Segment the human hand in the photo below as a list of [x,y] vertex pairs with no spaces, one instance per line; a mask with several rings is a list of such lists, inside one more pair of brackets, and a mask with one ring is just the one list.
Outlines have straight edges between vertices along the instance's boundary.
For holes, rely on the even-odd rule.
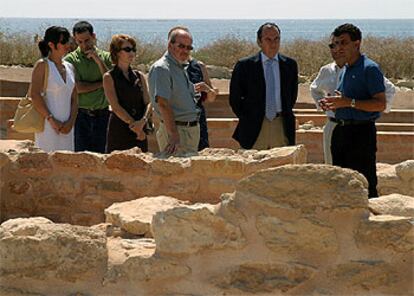
[[205,92],[207,93],[211,91],[211,88],[204,82],[200,82],[195,84],[194,85],[195,92]]
[[343,99],[341,92],[340,92],[336,90],[334,95],[329,94],[319,101],[319,105],[324,111],[333,110],[333,111],[337,109],[342,107]]
[[63,123],[59,130],[59,132],[63,134],[67,134],[71,131],[73,127],[73,123],[69,121],[67,121]]
[[180,144],[180,140],[178,132],[177,132],[168,136],[168,143],[166,147],[163,152],[167,154],[167,155],[171,155],[177,152]]
[[60,134],[60,129],[62,128],[63,124],[63,123],[57,120],[54,117],[50,117],[48,120],[48,121],[52,128],[56,133],[56,134]]
[[100,57],[98,55],[96,51],[96,49],[94,46],[93,48],[86,50],[85,53],[87,57],[88,58],[94,60],[97,64],[100,60]]

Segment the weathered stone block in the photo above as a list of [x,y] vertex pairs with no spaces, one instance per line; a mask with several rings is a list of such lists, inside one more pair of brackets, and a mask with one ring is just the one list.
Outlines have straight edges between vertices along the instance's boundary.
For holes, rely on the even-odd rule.
[[53,170],[51,164],[49,161],[49,154],[42,152],[35,153],[23,153],[19,154],[16,161],[17,167],[21,173],[29,173],[38,175],[39,174],[44,174],[49,173]]
[[160,253],[167,253],[173,255],[179,255],[196,253],[205,249],[216,250],[226,248],[239,248],[243,246],[245,241],[239,228],[229,223],[221,217],[217,216],[213,205],[205,204],[197,204],[191,206],[179,207],[168,210],[164,212],[158,212],[154,217],[152,223],[152,230],[157,245],[156,251]]
[[370,199],[369,202],[369,207],[372,213],[379,215],[386,215],[403,216],[410,217],[414,218],[414,197],[397,194],[392,194],[388,195],[385,195],[378,198]]
[[348,208],[352,209],[357,208],[367,209],[368,200],[367,197],[367,181],[362,175],[354,171],[326,165],[290,165],[269,169],[263,170],[240,181],[236,187],[236,201],[242,204],[248,195],[250,197],[255,196],[259,199],[265,200],[277,207],[290,209],[311,215],[320,210],[331,210],[337,208]]
[[83,171],[95,172],[101,167],[102,161],[102,156],[96,153],[88,152],[79,152],[77,153],[61,151],[58,151],[51,153],[50,158],[54,165],[61,167],[73,169],[80,169]]
[[[413,288],[408,286],[406,281],[405,284],[403,278],[398,272],[398,268],[381,260],[362,260],[358,261],[352,261],[347,263],[343,263],[331,268],[327,272],[327,278],[330,283],[336,283],[335,292],[334,294],[366,295],[372,293],[378,295],[382,294],[397,295],[409,295],[413,292]],[[406,294],[401,292],[406,291]]]
[[280,254],[287,253],[292,254],[299,258],[310,253],[314,256],[319,255],[329,255],[336,254],[339,247],[334,228],[327,225],[325,225],[320,222],[301,218],[297,220],[288,221],[279,219],[275,217],[263,216],[258,216],[257,219],[256,226],[257,230],[264,239],[266,246],[273,251]]
[[85,280],[89,277],[94,277],[102,273],[105,269],[107,262],[106,240],[105,233],[96,229],[65,224],[55,224],[44,218],[23,218],[5,221],[0,227],[0,267],[0,276],[11,276],[15,278],[26,277],[36,279],[59,279],[64,281],[73,282],[77,280]]
[[292,263],[290,264],[265,264],[245,264],[231,268],[224,273],[211,279],[212,283],[225,290],[230,290],[231,295],[246,293],[259,294],[267,292],[268,293],[273,292],[274,294],[285,293],[307,281],[314,274],[315,270],[311,267],[304,265]]
[[414,252],[414,222],[413,218],[382,215],[380,216],[372,216],[366,221],[362,221],[356,232],[355,237],[356,243],[358,247],[373,250],[386,250],[399,253]]
[[172,208],[184,205],[185,203],[174,198],[166,196],[160,196],[156,197],[145,197],[131,201],[126,202],[116,203],[105,209],[106,222],[119,227],[129,233],[137,235],[144,235],[147,237],[152,237],[153,235],[150,229],[152,219],[155,214]]
[[140,152],[142,151],[138,148],[134,148],[136,149],[132,149],[125,151],[116,151],[110,154],[104,162],[107,168],[112,170],[116,169],[122,172],[139,172],[144,173],[148,171],[149,167],[148,160],[145,158],[150,158],[145,154]]
[[[407,182],[410,181],[414,181],[414,160],[408,160],[401,163],[397,164],[395,168],[397,176],[399,176],[402,180]],[[412,189],[414,189],[414,184],[410,184],[412,185]]]

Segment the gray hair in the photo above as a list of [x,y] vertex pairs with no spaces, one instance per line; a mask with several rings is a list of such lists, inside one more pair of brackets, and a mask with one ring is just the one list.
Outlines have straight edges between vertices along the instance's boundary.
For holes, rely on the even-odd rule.
[[186,34],[187,32],[191,39],[193,39],[191,34],[188,28],[184,26],[176,26],[171,29],[170,30],[168,34],[168,42],[171,43],[175,43],[178,35],[183,34],[183,31],[186,32]]

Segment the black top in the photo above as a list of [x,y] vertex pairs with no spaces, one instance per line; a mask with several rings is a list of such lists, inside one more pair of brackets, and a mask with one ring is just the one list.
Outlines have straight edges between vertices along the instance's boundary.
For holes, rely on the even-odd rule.
[[109,72],[114,82],[114,85],[118,99],[119,104],[136,120],[140,119],[144,116],[146,105],[143,98],[142,83],[141,78],[139,72],[130,68],[128,69],[129,80],[124,76],[121,69],[117,65],[111,70]]
[[[204,79],[200,64],[199,63],[196,59],[192,59],[189,63],[188,68],[187,66],[187,71],[189,78],[190,81],[194,84],[205,81],[204,80]],[[201,92],[201,97],[197,104],[199,107],[206,98],[207,94],[205,92]]]

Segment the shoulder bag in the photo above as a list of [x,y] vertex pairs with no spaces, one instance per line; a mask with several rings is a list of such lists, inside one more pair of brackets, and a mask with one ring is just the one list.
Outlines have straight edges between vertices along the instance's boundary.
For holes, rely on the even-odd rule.
[[[32,133],[43,132],[44,128],[44,124],[45,118],[35,109],[31,96],[30,98],[31,90],[31,83],[25,97],[21,99],[17,107],[14,117],[14,122],[12,128],[16,131],[22,133]],[[43,99],[46,99],[46,93],[48,81],[49,66],[47,61],[45,58],[45,72],[42,95]]]

